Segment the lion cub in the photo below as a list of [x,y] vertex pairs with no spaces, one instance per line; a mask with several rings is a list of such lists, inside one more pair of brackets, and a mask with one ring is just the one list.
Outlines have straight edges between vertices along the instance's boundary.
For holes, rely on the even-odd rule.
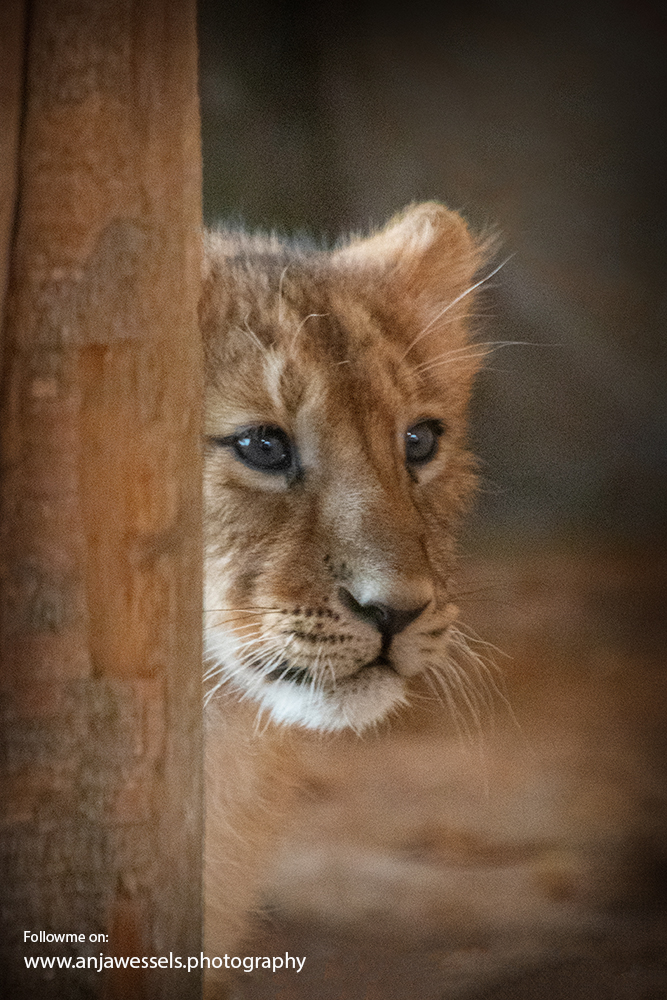
[[206,952],[210,957],[232,951],[243,931],[262,857],[283,809],[287,791],[280,758],[288,752],[285,725],[323,731],[371,727],[407,703],[411,679],[422,673],[447,671],[449,634],[456,612],[450,596],[455,557],[454,532],[474,483],[473,461],[466,448],[466,406],[482,349],[471,346],[468,329],[478,270],[485,253],[459,215],[434,202],[410,207],[375,234],[351,240],[331,251],[307,250],[276,238],[226,232],[206,233],[201,323],[206,358],[205,557],[205,638],[207,655]]

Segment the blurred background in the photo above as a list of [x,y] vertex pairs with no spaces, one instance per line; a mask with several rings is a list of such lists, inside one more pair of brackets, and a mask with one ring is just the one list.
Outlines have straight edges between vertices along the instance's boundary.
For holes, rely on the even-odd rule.
[[238,997],[477,997],[664,997],[665,782],[667,443],[667,281],[667,15],[658,0],[445,3],[360,1],[356,6],[251,0],[232,5],[201,0],[200,27],[205,219],[327,237],[380,224],[410,201],[435,198],[463,212],[474,227],[497,227],[509,260],[492,284],[484,339],[523,342],[497,351],[478,380],[472,430],[483,486],[463,543],[462,616],[470,633],[493,643],[514,717],[500,697],[494,723],[465,740],[444,712],[425,710],[361,746],[343,739],[303,746],[296,766],[304,800],[266,893],[265,946],[311,956],[307,989],[293,977],[240,979]]
[[512,258],[498,277],[488,325],[489,340],[528,341],[529,345],[500,350],[479,382],[474,435],[486,479],[478,516],[486,529],[556,536],[577,531],[633,538],[661,534],[667,522],[667,337],[666,228],[667,214],[667,18],[659,0],[624,0],[555,4],[517,0],[438,4],[422,0],[401,4],[363,0],[357,5],[309,4],[300,0],[252,0],[232,5],[201,0],[201,82],[204,165],[204,208],[207,221],[239,219],[248,225],[329,236],[380,224],[412,200],[434,198],[462,211],[474,226],[496,225]]

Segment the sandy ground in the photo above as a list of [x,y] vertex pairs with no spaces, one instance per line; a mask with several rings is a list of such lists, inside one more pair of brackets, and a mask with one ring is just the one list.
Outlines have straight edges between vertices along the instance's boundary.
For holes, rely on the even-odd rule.
[[[233,1000],[293,1000],[310,997],[356,1000],[465,997],[477,1000],[650,999],[667,997],[667,920],[664,903],[667,881],[666,672],[665,665],[667,560],[658,552],[619,554],[560,551],[469,560],[462,582],[461,615],[467,634],[485,638],[469,643],[488,665],[461,654],[459,664],[477,683],[453,694],[455,711],[445,711],[425,687],[415,710],[398,723],[360,741],[350,738],[303,740],[295,773],[302,793],[265,891],[266,910],[246,954],[307,956],[303,972],[257,972],[237,976]],[[485,695],[479,682],[488,669],[492,680]],[[489,664],[491,657],[502,670],[501,678]]]

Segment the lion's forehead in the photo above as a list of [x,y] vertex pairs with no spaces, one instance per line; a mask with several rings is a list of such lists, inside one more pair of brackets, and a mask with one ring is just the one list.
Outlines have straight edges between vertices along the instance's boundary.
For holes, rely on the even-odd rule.
[[248,342],[229,370],[210,383],[207,395],[207,418],[218,425],[209,429],[209,433],[228,433],[242,424],[275,423],[294,433],[318,430],[341,443],[351,444],[358,436],[378,433],[383,437],[409,419],[441,406],[443,401],[426,389],[409,364],[403,361],[394,346],[376,338],[372,345],[358,345],[345,357],[335,360],[330,352],[318,350],[313,338],[298,331],[300,344],[283,337],[265,346]]

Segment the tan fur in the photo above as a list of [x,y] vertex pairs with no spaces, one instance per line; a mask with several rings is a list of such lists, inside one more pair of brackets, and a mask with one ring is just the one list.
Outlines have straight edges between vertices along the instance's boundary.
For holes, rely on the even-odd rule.
[[[451,628],[456,611],[451,600],[451,579],[455,566],[454,532],[474,484],[474,466],[465,444],[465,417],[472,381],[483,351],[470,342],[468,329],[475,281],[484,253],[458,215],[432,202],[409,208],[372,237],[355,239],[329,252],[310,252],[273,238],[230,233],[207,233],[201,319],[207,365],[205,491],[206,640],[208,652],[206,876],[206,951],[210,956],[233,952],[252,901],[253,885],[286,797],[279,758],[289,750],[281,721],[324,731],[373,725],[408,700],[410,678],[428,671],[446,671]],[[299,454],[299,475],[267,473],[244,464],[224,441],[245,427],[281,427]],[[444,428],[435,459],[419,467],[406,467],[405,431],[423,420],[438,420]],[[343,600],[347,591],[362,608],[382,606],[421,613],[383,647],[380,630]]]

